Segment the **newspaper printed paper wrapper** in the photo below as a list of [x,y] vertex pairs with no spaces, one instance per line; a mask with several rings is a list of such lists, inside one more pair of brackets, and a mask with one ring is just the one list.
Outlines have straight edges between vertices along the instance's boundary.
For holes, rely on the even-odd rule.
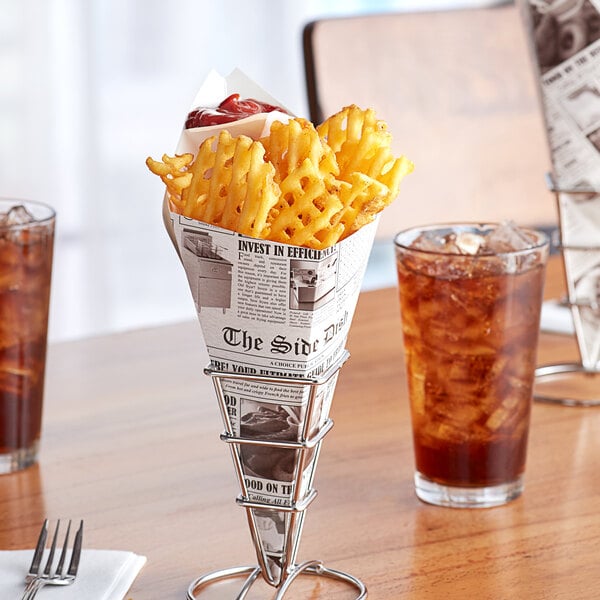
[[576,193],[558,192],[557,196],[561,225],[561,238],[569,298],[582,364],[588,370],[600,370],[600,193]]
[[[589,369],[600,368],[600,315],[598,305],[600,301],[600,11],[600,0],[519,0],[534,63],[538,77],[538,87],[553,164],[553,183],[557,194],[563,252],[573,318],[583,365]],[[571,192],[576,190],[596,190],[589,195]]]
[[563,190],[582,189],[600,189],[600,0],[519,0],[534,65],[538,78],[538,86],[551,154],[556,185]]
[[[375,221],[329,249],[319,251],[251,238],[173,214],[173,229],[195,304],[212,366],[221,371],[250,375],[283,376],[293,378],[314,378],[326,373],[342,357],[376,227]],[[300,434],[307,419],[309,388],[302,386],[263,383],[255,380],[222,379],[227,409],[225,417],[227,432],[235,437],[274,441],[300,441]],[[290,507],[294,496],[302,498],[311,490],[318,452],[311,453],[302,472],[298,473],[299,450],[240,443],[239,456],[249,500],[272,505]],[[258,546],[264,549],[263,562],[278,571],[279,563],[271,538],[279,530],[281,540],[295,540],[288,528],[301,528],[302,516],[284,511],[252,509]],[[308,427],[310,434],[317,433],[327,420],[337,378],[336,374],[318,389],[314,413]]]
[[[165,224],[181,258],[189,283],[213,369],[242,375],[312,379],[328,373],[345,353],[345,345],[377,225],[377,220],[334,246],[321,251],[252,238],[170,212],[165,198]],[[320,443],[301,458],[301,450],[246,443],[234,445],[234,458],[241,467],[247,500],[263,504],[266,508],[251,508],[248,512],[249,523],[265,579],[275,586],[280,582],[287,565],[294,561],[304,513],[276,508],[292,508],[293,498],[304,498],[311,492]],[[298,442],[317,434],[327,421],[337,378],[337,371],[316,392],[312,413],[308,415],[310,386],[275,384],[254,379],[221,379],[226,409],[223,416],[228,435],[251,440]],[[289,115],[277,112],[254,116],[224,125],[183,131],[176,153],[196,152],[201,141],[225,127],[234,135],[245,134],[255,139],[267,134],[273,120],[289,120]],[[199,92],[193,106],[215,106],[232,92],[282,106],[238,71],[225,80],[213,73]]]

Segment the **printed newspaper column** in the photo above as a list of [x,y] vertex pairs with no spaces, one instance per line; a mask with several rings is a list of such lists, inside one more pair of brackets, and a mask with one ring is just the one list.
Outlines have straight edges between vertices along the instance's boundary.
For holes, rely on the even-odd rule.
[[222,386],[226,408],[225,422],[228,435],[245,440],[236,447],[234,460],[239,461],[243,477],[240,484],[247,500],[266,505],[249,511],[250,527],[267,579],[276,586],[294,560],[303,514],[275,507],[292,508],[293,498],[304,500],[311,490],[318,454],[318,445],[306,451],[295,448],[262,445],[260,441],[279,442],[300,442],[317,434],[327,421],[338,372],[316,389],[314,400],[309,403],[311,386],[265,382],[261,377],[283,377],[292,379],[315,379],[329,372],[345,354],[345,345],[377,224],[373,223],[332,247],[321,251],[251,238],[171,213],[172,232],[188,279],[213,369],[249,378],[223,378]]
[[[522,15],[538,80],[538,87],[552,160],[554,186],[557,190],[562,246],[573,318],[583,365],[588,369],[598,369],[600,365],[600,156],[600,0],[519,0]],[[582,193],[591,189],[590,194]]]

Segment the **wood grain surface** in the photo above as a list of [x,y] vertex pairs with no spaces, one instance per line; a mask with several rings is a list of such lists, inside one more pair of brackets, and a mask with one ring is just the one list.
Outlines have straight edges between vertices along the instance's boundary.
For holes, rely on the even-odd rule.
[[[600,581],[597,559],[600,549],[600,410],[534,404],[524,495],[507,506],[482,510],[455,510],[422,504],[413,493],[413,461],[396,292],[395,288],[361,294],[348,344],[352,356],[341,372],[333,408],[335,426],[325,440],[315,481],[320,496],[309,507],[298,559],[322,559],[328,566],[353,573],[367,584],[370,599],[597,599]],[[187,586],[196,576],[221,568],[256,562],[243,510],[233,502],[238,492],[228,448],[218,440],[222,425],[210,382],[201,372],[207,361],[199,326],[194,322],[55,345],[50,348],[43,439],[39,464],[20,473],[0,477],[0,549],[33,548],[42,518],[74,517],[86,519],[85,547],[132,550],[149,558],[127,597],[133,600],[172,600],[185,598]],[[577,358],[574,340],[568,336],[542,334],[539,362]],[[290,598],[353,598],[351,593],[311,578],[302,584],[305,591]],[[562,294],[562,266],[554,259],[549,272],[548,297]]]

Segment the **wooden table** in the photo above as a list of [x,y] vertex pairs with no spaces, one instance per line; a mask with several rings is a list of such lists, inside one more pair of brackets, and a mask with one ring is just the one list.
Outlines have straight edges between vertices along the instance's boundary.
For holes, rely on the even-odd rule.
[[[325,440],[315,483],[320,495],[308,510],[298,559],[320,558],[329,566],[352,573],[367,583],[370,599],[593,599],[600,593],[600,571],[597,564],[600,547],[600,410],[534,404],[525,493],[505,507],[483,510],[457,510],[428,506],[417,500],[412,489],[413,462],[396,293],[393,288],[362,294],[348,342],[351,358],[341,371],[333,411],[335,426]],[[238,492],[228,448],[217,439],[222,427],[210,381],[202,374],[207,358],[198,324],[189,323],[55,345],[50,348],[43,442],[39,464],[19,474],[0,477],[0,549],[32,548],[44,516],[85,518],[87,547],[133,550],[149,559],[128,595],[131,600],[183,600],[188,585],[196,576],[217,569],[256,562],[244,513],[233,501]],[[570,337],[543,334],[541,340],[539,362],[576,357],[575,343]],[[547,294],[557,297],[562,288],[560,264],[552,262]],[[321,583],[312,582],[309,598],[317,600]],[[352,596],[329,594],[327,599]]]

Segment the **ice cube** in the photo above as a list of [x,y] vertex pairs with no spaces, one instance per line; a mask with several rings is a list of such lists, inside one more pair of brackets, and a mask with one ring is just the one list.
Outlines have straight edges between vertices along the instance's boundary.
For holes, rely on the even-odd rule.
[[477,255],[480,249],[484,246],[485,240],[483,237],[477,234],[469,232],[460,232],[456,237],[454,242],[462,254]]
[[501,405],[489,416],[486,422],[487,428],[492,431],[497,431],[509,418],[511,414],[510,410]]
[[22,205],[16,205],[11,208],[5,216],[2,222],[2,224],[9,227],[17,225],[21,225],[30,223],[36,221],[35,217],[28,212],[26,208]]
[[524,250],[532,247],[533,245],[531,241],[522,230],[519,229],[513,221],[506,221],[497,226],[485,239],[487,249],[495,253],[503,253]]
[[427,232],[424,232],[417,237],[411,244],[411,248],[425,251],[434,252],[438,252],[443,251],[444,242],[444,238],[440,238],[439,236],[433,235]]

